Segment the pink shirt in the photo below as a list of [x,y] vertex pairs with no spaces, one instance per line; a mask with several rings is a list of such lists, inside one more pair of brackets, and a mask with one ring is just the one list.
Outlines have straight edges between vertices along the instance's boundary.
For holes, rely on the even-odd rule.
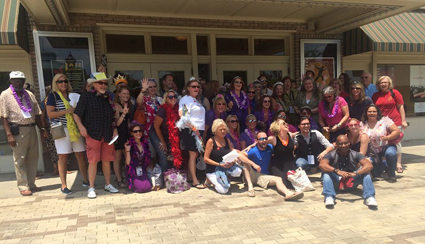
[[385,136],[390,133],[388,133],[388,129],[391,125],[395,124],[394,123],[390,118],[385,116],[376,124],[374,128],[370,128],[367,124],[368,123],[364,124],[361,122],[360,124],[362,131],[368,135],[370,139],[370,145],[371,143],[373,149],[378,153],[382,151],[383,147],[387,145],[389,141],[381,141],[381,136]]
[[[325,111],[325,106],[324,102],[320,102],[318,108],[318,109],[320,116],[325,119],[325,122],[327,126],[333,126],[337,124],[341,121],[344,116],[343,112],[342,111],[342,107],[347,106],[347,103],[344,98],[338,96],[338,109],[336,112],[335,116],[329,119]],[[335,109],[336,101],[333,108],[332,107],[332,112],[330,112],[330,114],[334,113]]]

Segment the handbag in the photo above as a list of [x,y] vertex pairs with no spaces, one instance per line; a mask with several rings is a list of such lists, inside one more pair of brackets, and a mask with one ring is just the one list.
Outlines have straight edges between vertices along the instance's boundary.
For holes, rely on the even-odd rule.
[[203,153],[197,158],[197,162],[196,166],[198,170],[204,170],[206,169],[206,165],[204,161],[204,155]]
[[134,118],[133,119],[135,120],[139,123],[143,125],[147,124],[146,123],[146,117],[145,112],[142,106],[138,106],[137,105],[136,110],[134,114]]
[[307,191],[311,191],[315,190],[314,186],[311,183],[305,171],[300,167],[299,168],[294,171],[295,170],[288,170],[287,175],[288,180],[291,182],[294,187],[296,191],[300,191],[304,192]]
[[400,132],[399,136],[396,138],[392,140],[389,140],[388,143],[394,145],[398,144],[403,138],[404,137],[404,133],[402,132]]
[[163,173],[165,179],[165,183],[167,191],[167,192],[175,194],[180,193],[182,192],[190,189],[190,185],[187,181],[187,173],[181,172],[178,169],[172,168]]
[[59,122],[55,124],[52,124],[50,128],[50,132],[52,136],[53,140],[57,140],[66,137],[66,135],[63,124],[60,122]]

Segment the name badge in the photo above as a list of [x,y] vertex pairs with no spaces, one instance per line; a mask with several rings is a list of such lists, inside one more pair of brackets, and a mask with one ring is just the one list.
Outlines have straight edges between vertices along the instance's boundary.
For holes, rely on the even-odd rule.
[[308,164],[313,165],[315,164],[314,155],[308,155]]
[[137,176],[142,176],[143,174],[143,170],[141,166],[137,166],[139,167],[136,167],[136,172]]
[[31,113],[23,111],[24,110],[21,110],[22,114],[25,119],[31,118],[31,116],[32,118]]

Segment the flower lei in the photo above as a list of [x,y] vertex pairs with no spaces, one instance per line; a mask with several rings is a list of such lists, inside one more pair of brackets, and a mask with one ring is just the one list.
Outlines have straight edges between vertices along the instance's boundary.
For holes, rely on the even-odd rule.
[[236,149],[240,150],[241,148],[239,137],[236,132],[237,131],[231,130],[229,130],[230,134],[236,143],[237,147]]
[[15,99],[20,107],[22,111],[30,113],[32,111],[32,107],[29,96],[26,90],[24,89],[22,89],[23,98],[27,101],[26,102],[27,107],[24,106],[21,100],[18,96],[13,86],[14,85],[10,85],[10,88],[12,92]]
[[102,94],[98,92],[94,89],[92,89],[91,92],[97,96],[106,99],[108,99],[108,101],[110,105],[113,110],[113,115],[112,128],[113,130],[116,129],[116,122],[117,120],[116,115],[115,111],[116,112],[115,104],[112,99],[112,98],[108,92],[106,92],[103,94]]
[[[271,124],[272,116],[271,110],[269,108],[268,114],[268,118],[267,125],[269,126]],[[264,114],[264,110],[265,109],[261,110],[260,120],[266,123],[267,122],[263,120],[265,119],[264,116],[265,118]]]
[[[255,136],[247,127],[244,131],[250,138],[252,141],[253,142],[255,142]],[[257,132],[259,131],[255,130],[255,134],[257,134]]]
[[178,170],[181,167],[182,163],[182,156],[180,148],[179,134],[179,130],[176,126],[176,122],[177,122],[179,118],[178,111],[178,104],[173,107],[172,107],[166,104],[160,105],[165,109],[167,118],[167,122],[166,122],[168,130],[170,145],[171,143],[171,153],[173,157],[174,165]]
[[238,108],[241,109],[246,109],[248,108],[247,97],[244,91],[241,91],[241,96],[239,96],[234,92],[236,91],[231,91],[230,93],[231,95],[234,99]]
[[134,137],[129,138],[129,143],[131,147],[131,160],[130,164],[126,167],[127,169],[127,177],[129,189],[133,189],[133,179],[137,177],[136,168],[136,167],[141,166],[144,170],[150,163],[150,153],[149,149],[148,142],[145,138],[141,138],[141,143],[143,147],[143,152],[140,152]]
[[327,118],[332,118],[336,116],[334,115],[336,115],[339,108],[339,96],[336,96],[332,114],[329,114],[329,113],[326,106],[325,101],[322,101],[322,104],[324,108],[324,112]]
[[159,103],[156,97],[155,98],[154,100],[149,96],[150,97],[146,96],[144,97],[145,101],[145,103],[149,106],[145,106],[147,116],[146,119],[146,129],[149,130],[154,121],[155,116],[157,112],[159,105]]

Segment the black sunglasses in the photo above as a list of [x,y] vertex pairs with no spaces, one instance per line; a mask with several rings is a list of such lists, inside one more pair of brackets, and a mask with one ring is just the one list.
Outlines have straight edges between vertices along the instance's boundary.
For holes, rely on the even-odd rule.
[[228,122],[233,123],[238,123],[240,121],[236,120],[231,120]]
[[176,95],[170,95],[166,97],[169,99],[176,99],[179,97]]
[[265,137],[261,137],[263,138],[258,138],[259,141],[265,141],[269,138]]
[[108,82],[95,82],[100,85],[103,85],[107,86],[108,84]]
[[255,91],[249,91],[246,93],[251,94],[255,94]]
[[132,133],[141,133],[142,132],[141,128],[140,130],[133,130]]
[[361,90],[361,88],[359,87],[352,87],[351,90]]
[[196,88],[199,89],[202,87],[198,85],[199,86],[190,86],[191,88],[196,89]]
[[67,79],[65,80],[58,80],[57,83],[60,84],[64,83],[68,84],[69,82]]

